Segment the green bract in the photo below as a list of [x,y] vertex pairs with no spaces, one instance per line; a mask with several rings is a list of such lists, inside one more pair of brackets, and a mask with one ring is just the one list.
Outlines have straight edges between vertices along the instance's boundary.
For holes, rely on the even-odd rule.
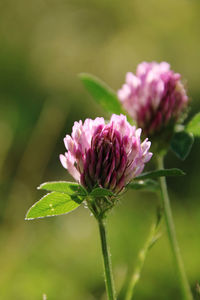
[[188,156],[190,152],[194,141],[193,134],[185,131],[176,132],[171,142],[171,146],[170,144],[171,149],[176,155],[179,159],[184,160]]

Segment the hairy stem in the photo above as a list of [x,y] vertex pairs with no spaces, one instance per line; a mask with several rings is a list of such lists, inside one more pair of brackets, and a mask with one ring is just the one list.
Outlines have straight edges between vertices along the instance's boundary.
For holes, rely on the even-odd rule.
[[113,278],[111,264],[110,254],[107,241],[107,237],[106,228],[105,219],[99,218],[101,219],[98,219],[99,230],[101,242],[102,251],[104,266],[105,277],[106,291],[107,289],[108,300],[115,300],[115,294]]
[[[183,299],[186,300],[191,300],[193,299],[188,281],[186,275],[178,244],[176,236],[174,223],[173,220],[170,202],[168,194],[166,181],[165,177],[160,177],[161,196],[162,198],[164,210],[166,225],[167,226],[168,234],[174,259],[179,277],[180,282],[182,290]],[[159,170],[164,168],[163,157],[161,156],[159,157],[158,158],[158,166]]]

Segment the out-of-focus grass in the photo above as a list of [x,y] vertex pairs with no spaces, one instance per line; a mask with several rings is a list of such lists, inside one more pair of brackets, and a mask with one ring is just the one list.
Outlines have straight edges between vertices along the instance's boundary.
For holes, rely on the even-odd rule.
[[[43,194],[35,189],[42,181],[71,179],[58,161],[58,155],[64,151],[63,138],[66,133],[70,133],[73,121],[103,115],[103,111],[91,99],[77,78],[79,72],[90,72],[102,78],[115,89],[121,87],[126,71],[135,71],[136,65],[143,60],[169,61],[174,70],[183,74],[191,100],[190,116],[200,109],[199,97],[200,93],[199,85],[200,71],[198,64],[200,57],[199,31],[200,25],[199,13],[200,5],[199,1],[164,1],[152,0],[143,2],[136,0],[119,1],[107,0],[62,0],[26,1],[2,0],[0,6],[0,173],[0,300],[13,300],[42,299],[42,294],[46,293],[49,299],[72,299],[79,300],[106,299],[103,278],[102,264],[97,226],[87,210],[83,207],[66,216],[30,222],[24,222],[25,211]],[[180,167],[188,174],[184,178],[168,179],[178,237],[189,279],[193,289],[196,281],[200,280],[199,261],[200,244],[199,175],[199,141],[197,140],[190,155],[185,162],[180,162],[169,153],[166,160],[166,167]],[[152,194],[129,192],[110,216],[108,227],[115,279],[118,290],[122,287],[126,272],[133,267],[139,250],[143,245],[153,218],[158,201]],[[141,278],[136,290],[135,299],[147,300],[180,299],[179,287],[175,273],[164,224],[162,228],[163,236],[149,253]]]

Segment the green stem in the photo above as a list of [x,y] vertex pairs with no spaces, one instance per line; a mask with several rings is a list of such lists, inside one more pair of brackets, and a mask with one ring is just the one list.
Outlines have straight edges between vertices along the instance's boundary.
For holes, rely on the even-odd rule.
[[107,239],[106,228],[105,219],[100,218],[99,220],[98,218],[99,230],[101,242],[102,252],[104,264],[105,280],[106,287],[108,298],[110,300],[114,300],[116,299],[115,296],[114,286],[112,272],[111,263],[110,254],[108,246]]
[[[160,177],[161,195],[163,202],[164,211],[167,229],[174,259],[179,277],[180,282],[182,289],[183,300],[192,300],[193,298],[191,293],[190,288],[186,275],[178,244],[176,236],[175,230],[170,203],[169,197],[168,194],[166,181],[165,177]],[[158,157],[158,168],[160,169],[164,169],[163,156],[159,156],[161,157]]]

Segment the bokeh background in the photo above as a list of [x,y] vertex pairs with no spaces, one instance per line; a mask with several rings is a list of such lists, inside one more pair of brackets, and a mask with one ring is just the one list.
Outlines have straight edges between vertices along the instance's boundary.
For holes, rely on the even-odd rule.
[[[69,215],[33,221],[23,221],[28,208],[44,194],[36,189],[40,182],[58,180],[72,180],[59,162],[58,155],[64,152],[63,137],[70,132],[74,121],[88,117],[107,116],[84,89],[77,75],[81,72],[93,73],[101,78],[116,90],[122,85],[126,71],[135,71],[137,64],[143,61],[168,61],[174,70],[181,73],[188,88],[188,93],[191,99],[191,107],[188,120],[200,109],[200,17],[200,2],[196,0],[150,0],[146,1],[134,0],[119,1],[115,0],[0,0],[0,7],[0,300],[31,300],[42,299],[44,292],[50,300],[85,300],[106,299],[104,288],[102,263],[97,225],[86,208],[81,207]],[[179,167],[187,173],[185,177],[168,180],[178,238],[188,277],[194,293],[196,284],[200,279],[200,207],[199,190],[200,162],[199,158],[200,142],[196,140],[191,153],[185,162],[178,161],[171,152],[166,156],[165,167]],[[115,278],[118,292],[122,288],[126,274],[134,267],[138,251],[143,245],[153,219],[159,199],[152,193],[129,192],[114,210],[109,219],[108,229]],[[135,296],[137,300],[156,300],[181,299],[179,288],[164,224],[162,224],[162,237],[149,253]],[[123,300],[123,292],[119,298]]]

